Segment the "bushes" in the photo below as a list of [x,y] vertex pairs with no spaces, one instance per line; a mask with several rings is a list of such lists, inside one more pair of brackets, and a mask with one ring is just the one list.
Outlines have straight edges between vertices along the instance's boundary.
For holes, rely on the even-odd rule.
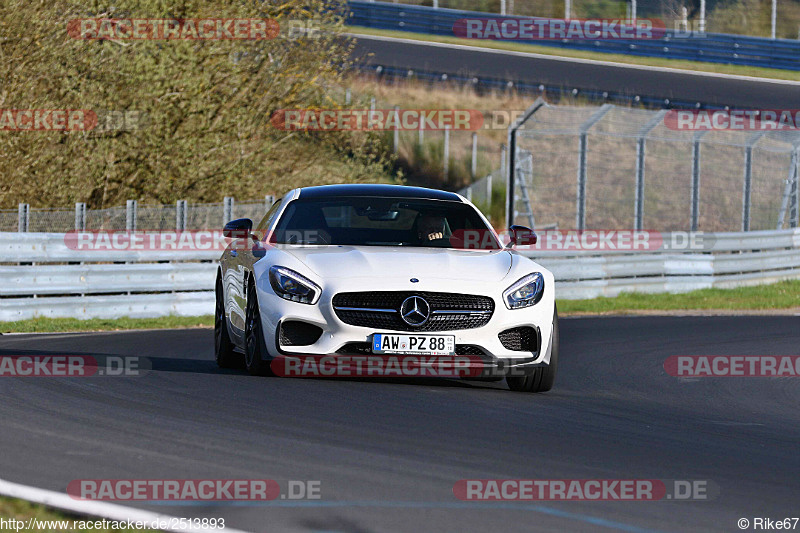
[[92,208],[121,204],[127,199],[168,203],[183,197],[199,201],[219,201],[223,195],[250,197],[282,192],[295,186],[329,182],[385,180],[387,166],[376,135],[347,133],[318,135],[279,131],[269,126],[269,117],[276,109],[337,105],[331,94],[339,88],[341,63],[347,56],[350,44],[332,33],[321,33],[315,38],[260,40],[129,41],[77,40],[67,34],[67,21],[78,18],[274,18],[285,27],[290,20],[314,18],[319,24],[336,31],[343,23],[335,0],[286,0],[280,3],[200,0],[120,0],[108,5],[74,0],[4,0],[0,5],[0,109],[90,109],[102,117],[111,111],[146,118],[126,129],[96,129],[86,132],[0,132],[0,207],[9,208],[24,200],[35,206],[63,205],[86,200]]

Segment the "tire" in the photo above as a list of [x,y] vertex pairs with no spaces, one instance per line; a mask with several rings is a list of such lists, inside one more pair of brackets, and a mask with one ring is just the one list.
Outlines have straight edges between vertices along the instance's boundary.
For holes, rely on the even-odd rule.
[[215,361],[220,368],[233,368],[237,366],[240,358],[238,354],[234,352],[234,345],[230,338],[227,326],[227,317],[225,312],[221,277],[217,276],[215,295],[215,318],[214,329],[215,351]]
[[507,383],[511,391],[536,393],[550,391],[553,386],[557,372],[559,351],[559,329],[557,307],[554,310],[553,322],[552,345],[550,362],[548,366],[535,368],[531,375],[520,377],[506,377]]
[[271,370],[270,362],[264,359],[268,356],[261,320],[260,313],[255,286],[252,281],[248,284],[245,326],[245,365],[249,374],[256,376],[270,376],[274,375]]

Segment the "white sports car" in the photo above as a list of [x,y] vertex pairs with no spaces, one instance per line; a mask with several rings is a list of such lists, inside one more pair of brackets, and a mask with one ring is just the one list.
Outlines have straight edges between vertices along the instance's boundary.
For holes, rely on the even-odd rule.
[[235,366],[243,354],[246,367],[251,374],[269,374],[272,359],[294,355],[336,356],[367,354],[426,354],[469,356],[482,362],[486,379],[506,379],[511,390],[537,392],[551,390],[556,375],[558,356],[558,318],[554,296],[554,279],[552,273],[512,249],[513,245],[536,241],[532,230],[516,225],[510,229],[510,243],[505,247],[482,213],[459,194],[414,187],[357,184],[320,186],[292,190],[276,202],[255,228],[249,219],[232,220],[225,227],[225,234],[233,239],[221,258],[216,283],[215,341],[216,362],[222,367]]

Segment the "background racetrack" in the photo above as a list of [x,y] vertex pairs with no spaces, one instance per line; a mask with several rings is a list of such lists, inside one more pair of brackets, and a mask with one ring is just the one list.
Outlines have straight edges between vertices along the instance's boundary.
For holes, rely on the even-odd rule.
[[508,80],[536,85],[543,84],[570,90],[608,91],[628,95],[694,102],[715,106],[729,106],[740,109],[800,109],[800,82],[795,82],[741,77],[594,61],[484,49],[474,46],[452,46],[411,40],[358,35],[352,56],[357,62],[369,65],[436,72],[451,75]]
[[[226,517],[226,526],[255,531],[543,531],[555,529],[566,531],[738,531],[737,518],[798,516],[800,412],[799,378],[725,378],[681,379],[668,376],[661,365],[669,355],[800,355],[800,317],[635,317],[568,319],[561,322],[561,367],[554,391],[540,395],[510,393],[504,384],[425,380],[399,381],[254,378],[236,370],[218,371],[213,360],[211,330],[176,330],[0,336],[0,355],[37,354],[139,355],[151,359],[152,371],[136,378],[0,378],[0,471],[6,480],[62,492],[73,479],[276,479],[284,489],[288,480],[321,480],[322,500],[300,502],[276,501],[269,505],[135,505],[178,516]],[[458,501],[451,491],[456,480],[477,478],[598,479],[707,479],[720,493],[710,501],[475,503]]]

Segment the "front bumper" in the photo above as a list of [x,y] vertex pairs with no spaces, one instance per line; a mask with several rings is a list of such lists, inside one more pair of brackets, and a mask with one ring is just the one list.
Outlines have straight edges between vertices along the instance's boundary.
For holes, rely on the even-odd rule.
[[[350,349],[369,342],[373,333],[390,333],[409,334],[414,332],[370,328],[346,324],[336,315],[332,303],[333,296],[342,292],[365,292],[372,288],[382,291],[442,292],[488,296],[495,301],[495,309],[487,324],[479,328],[419,333],[429,335],[454,335],[458,354],[473,356],[486,364],[487,376],[504,374],[511,370],[517,373],[530,373],[537,367],[549,364],[554,308],[554,295],[552,275],[545,271],[545,292],[540,302],[530,308],[509,310],[502,301],[502,289],[487,290],[487,284],[480,282],[455,282],[445,279],[428,279],[412,285],[408,279],[344,278],[326,280],[319,302],[313,306],[285,300],[276,295],[272,289],[266,274],[258,275],[256,284],[263,328],[270,357],[282,355],[314,355],[359,354]],[[322,333],[313,344],[300,346],[282,344],[279,335],[281,322],[296,321],[320,327]],[[539,333],[535,351],[519,351],[506,349],[498,336],[501,332],[518,327],[532,327]]]

